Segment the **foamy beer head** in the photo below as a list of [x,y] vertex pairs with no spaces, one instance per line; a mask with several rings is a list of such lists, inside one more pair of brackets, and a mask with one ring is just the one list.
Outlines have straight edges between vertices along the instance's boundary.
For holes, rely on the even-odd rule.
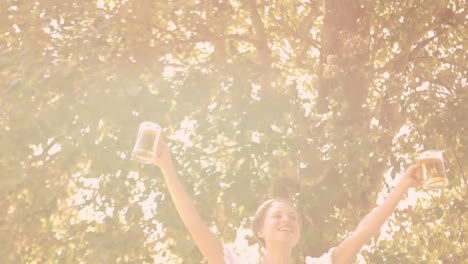
[[138,162],[147,164],[155,162],[156,157],[156,151],[157,145],[161,131],[161,127],[155,123],[149,122],[142,122],[139,127],[136,142],[134,148],[132,152],[132,158]]
[[443,157],[443,152],[436,150],[430,150],[424,152],[420,154],[419,159],[421,164],[423,177],[424,177],[424,187],[427,189],[435,189],[442,188],[448,185],[448,181],[445,172]]

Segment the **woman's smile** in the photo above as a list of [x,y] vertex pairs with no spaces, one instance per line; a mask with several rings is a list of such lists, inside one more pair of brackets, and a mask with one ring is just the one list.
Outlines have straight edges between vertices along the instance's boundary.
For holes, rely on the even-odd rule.
[[300,223],[296,209],[289,204],[285,203],[278,202],[271,207],[268,211],[263,223],[263,227],[260,236],[264,238],[267,243],[273,242],[274,243],[282,241],[281,243],[288,241],[290,241],[287,243],[293,246],[298,242],[299,238]]

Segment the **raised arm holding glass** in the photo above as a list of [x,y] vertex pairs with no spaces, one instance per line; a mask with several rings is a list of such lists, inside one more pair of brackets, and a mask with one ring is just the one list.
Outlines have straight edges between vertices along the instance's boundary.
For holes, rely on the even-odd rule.
[[[171,155],[171,151],[161,136],[157,145],[157,157],[154,162],[161,170],[171,196],[179,215],[205,259],[211,263],[242,264],[242,260],[211,231],[209,227],[200,216],[195,207],[191,197],[186,192],[178,177]],[[264,248],[263,264],[287,264],[292,263],[292,252],[299,240],[303,224],[296,208],[289,201],[278,199],[271,199],[261,204],[257,210],[252,223],[252,231]],[[360,223],[353,233],[329,251],[319,258],[305,257],[305,264],[320,263],[352,263],[355,257],[363,245],[379,232],[382,226],[391,215],[400,201],[411,187],[422,186],[423,180],[420,163],[408,167],[401,179],[383,203],[372,210]]]

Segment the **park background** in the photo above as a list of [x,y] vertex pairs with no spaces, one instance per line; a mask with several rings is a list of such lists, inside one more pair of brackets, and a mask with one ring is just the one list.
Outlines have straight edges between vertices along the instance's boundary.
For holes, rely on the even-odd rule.
[[[260,202],[271,197],[287,197],[296,201],[304,218],[304,231],[294,257],[321,255],[353,230],[364,215],[384,198],[405,168],[416,160],[418,153],[430,149],[443,149],[449,185],[440,191],[413,190],[388,222],[381,235],[372,240],[360,253],[358,262],[366,263],[463,263],[468,257],[468,145],[466,29],[467,7],[465,1],[301,0],[103,0],[85,1],[40,0],[34,1],[4,0],[0,7],[0,263],[204,263],[201,256],[178,217],[158,168],[133,162],[130,156],[140,121],[152,121],[161,125],[177,164],[180,178],[193,198],[201,215],[219,236],[241,254],[254,241],[248,234],[249,219]],[[237,234],[246,236],[242,243],[234,243]]]

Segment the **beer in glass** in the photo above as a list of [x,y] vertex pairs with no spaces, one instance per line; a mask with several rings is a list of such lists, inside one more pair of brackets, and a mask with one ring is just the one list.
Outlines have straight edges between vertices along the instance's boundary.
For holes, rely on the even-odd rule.
[[448,181],[445,172],[443,157],[443,152],[436,150],[431,150],[420,153],[419,160],[422,168],[422,172],[424,180],[424,187],[427,189],[437,189],[442,188],[448,185]]
[[156,150],[159,138],[161,132],[161,128],[158,124],[151,122],[142,122],[139,127],[136,142],[134,148],[132,152],[132,158],[140,163],[148,164],[152,163],[156,160],[157,154]]

